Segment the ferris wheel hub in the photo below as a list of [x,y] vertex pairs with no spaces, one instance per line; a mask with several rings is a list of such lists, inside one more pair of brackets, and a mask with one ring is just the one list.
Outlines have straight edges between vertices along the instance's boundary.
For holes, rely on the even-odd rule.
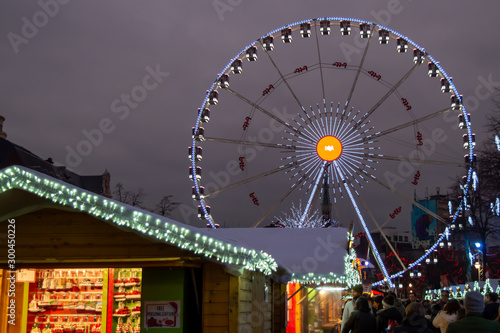
[[318,155],[321,159],[326,161],[331,162],[339,158],[342,152],[342,145],[339,139],[333,136],[329,135],[321,138],[318,142],[316,146],[316,150]]

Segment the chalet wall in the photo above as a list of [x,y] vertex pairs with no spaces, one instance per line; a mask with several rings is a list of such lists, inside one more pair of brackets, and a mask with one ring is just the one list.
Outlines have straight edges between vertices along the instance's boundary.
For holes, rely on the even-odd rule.
[[[285,332],[285,286],[277,283],[271,283],[263,274],[245,270],[242,276],[236,277],[225,272],[222,266],[214,264],[205,264],[203,271],[203,332],[208,333],[216,332],[221,333],[225,332],[236,333],[258,333]],[[266,281],[268,285],[268,293],[266,298],[265,289]]]
[[[51,265],[58,262],[81,262],[86,260],[91,261],[107,261],[115,259],[119,261],[159,258],[196,259],[191,253],[161,242],[156,243],[150,239],[145,238],[134,232],[122,229],[115,225],[98,219],[83,213],[52,209],[44,209],[30,213],[15,218],[16,232],[16,253],[17,267],[22,268],[25,262],[27,267],[33,267],[32,263],[38,262]],[[6,264],[6,257],[0,259],[0,264]],[[5,220],[0,222],[0,227],[8,222]]]
[[[233,284],[236,277],[232,277],[224,271],[223,266],[212,264],[206,264],[203,268],[203,290],[202,313],[202,327],[204,333],[222,333],[237,332],[237,315],[238,311],[237,302],[234,302],[234,297],[237,297],[237,293],[230,295],[230,279]],[[233,301],[229,300],[233,297]]]

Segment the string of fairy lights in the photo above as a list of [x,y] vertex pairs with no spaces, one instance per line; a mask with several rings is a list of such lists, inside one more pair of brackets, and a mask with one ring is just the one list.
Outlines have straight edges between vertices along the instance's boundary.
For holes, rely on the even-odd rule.
[[[267,276],[277,271],[278,265],[273,257],[265,252],[234,245],[204,234],[201,229],[193,228],[162,217],[151,214],[133,207],[81,189],[48,176],[21,166],[15,166],[0,170],[0,194],[13,189],[20,189],[49,200],[62,206],[70,207],[74,209],[94,216],[105,221],[140,232],[144,235],[192,252],[210,259],[215,259],[225,264],[236,265],[251,271],[259,271]],[[352,250],[343,257],[346,262],[346,275],[330,273],[325,275],[310,273],[303,275],[292,275],[292,282],[321,284],[322,283],[333,283],[350,286],[355,284],[357,273],[352,263],[356,257],[356,253]]]
[[274,258],[265,252],[234,245],[203,234],[195,229],[175,223],[174,221],[139,210],[134,207],[103,197],[23,167],[15,166],[0,171],[0,194],[14,188],[21,189],[56,203],[91,215],[114,224],[140,232],[145,235],[205,257],[215,259],[223,263],[240,265],[251,271],[259,271],[266,275],[274,273],[278,266]]
[[[352,91],[343,106],[334,111],[334,106],[327,107],[323,88],[323,105],[306,110],[292,91],[303,112],[294,119],[295,124],[286,123],[289,130],[283,139],[290,143],[284,153],[288,154],[280,168],[287,171],[290,165],[301,167],[293,167],[290,171],[299,169],[295,175],[299,179],[291,187],[308,187],[306,193],[310,191],[312,196],[321,179],[321,173],[328,172],[332,185],[333,199],[336,203],[336,195],[343,197],[343,190],[350,196],[355,210],[359,210],[354,198],[359,197],[358,188],[363,187],[363,181],[370,181],[375,178],[373,172],[377,159],[391,157],[375,154],[374,138],[380,133],[371,134],[366,121],[377,106],[364,115],[352,108],[348,108]],[[462,102],[462,98],[452,80],[437,61],[419,45],[409,38],[387,27],[367,21],[346,17],[321,17],[291,23],[271,31],[245,47],[227,63],[209,89],[199,110],[193,133],[192,147],[196,147],[200,142],[199,130],[205,130],[202,126],[207,115],[205,111],[212,105],[218,103],[218,88],[228,89],[230,73],[239,74],[242,70],[242,58],[252,61],[257,61],[256,50],[260,46],[268,56],[274,48],[273,42],[279,35],[284,43],[290,43],[292,31],[298,31],[302,37],[309,37],[311,33],[311,26],[319,27],[321,35],[330,35],[330,24],[339,25],[341,34],[348,35],[353,24],[359,24],[361,38],[369,38],[378,29],[380,44],[387,44],[390,36],[397,41],[396,52],[403,53],[413,47],[413,60],[416,66],[428,59],[429,77],[440,77],[442,93],[451,93],[451,109],[461,113],[466,133],[464,137],[464,147],[469,153],[470,164],[473,159],[474,135],[471,130],[469,116]],[[199,202],[199,215],[214,228],[214,224],[211,213],[211,207],[207,205],[203,197],[203,188],[200,182],[201,167],[197,162],[195,148],[190,151],[191,161],[190,174],[194,183],[193,195]],[[326,170],[324,161],[318,158],[315,149],[319,138],[330,135],[339,139],[343,146],[342,156]],[[375,286],[388,283],[392,287],[392,280],[413,269],[429,256],[450,231],[448,226],[447,230],[428,251],[404,270],[389,276],[384,266],[380,268],[384,274],[384,279],[372,285]],[[451,219],[450,226],[454,226],[457,218],[461,212],[462,202]],[[278,71],[281,77],[276,83],[286,83],[284,74]],[[470,183],[473,178],[469,167],[466,183]],[[381,262],[378,250],[373,246],[374,256]],[[321,62],[321,58],[318,64],[311,66],[310,70],[319,69]],[[500,210],[500,201],[490,208]],[[392,87],[391,91],[395,90],[404,79]],[[252,106],[258,107],[261,100],[257,100]],[[496,139],[496,143],[500,148],[500,139]],[[302,276],[303,279],[308,280],[308,276]],[[465,188],[464,197],[468,194]],[[362,62],[358,69],[362,70]],[[360,219],[364,220],[359,212]]]

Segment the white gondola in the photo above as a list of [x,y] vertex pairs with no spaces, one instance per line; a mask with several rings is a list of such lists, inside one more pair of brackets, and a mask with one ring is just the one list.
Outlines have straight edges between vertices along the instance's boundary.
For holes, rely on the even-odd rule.
[[436,77],[438,76],[440,72],[438,67],[437,64],[436,64],[432,62],[428,62],[428,76],[431,77]]
[[470,115],[468,112],[467,116],[468,120],[466,124],[465,116],[464,114],[460,114],[458,115],[459,121],[459,125],[458,125],[460,129],[462,129],[466,128],[467,124],[470,126]]
[[420,64],[424,62],[425,58],[425,53],[419,49],[415,48],[414,50],[413,48],[413,60],[415,64],[420,63]]
[[[196,166],[195,170],[195,174],[196,178],[198,181],[201,180],[201,170],[202,170],[200,166]],[[191,165],[189,168],[189,177],[192,181],[193,179],[193,170]]]
[[454,110],[460,110],[461,108],[462,103],[461,102],[461,96],[462,98],[461,94],[459,99],[456,95],[453,95],[450,97],[451,101],[451,109]]
[[350,35],[351,29],[350,25],[350,21],[340,21],[340,29],[341,35]]
[[272,51],[274,48],[273,40],[274,40],[273,36],[266,36],[268,37],[264,37],[262,42],[262,46],[265,51]]
[[382,44],[387,44],[389,40],[389,31],[383,29],[379,29],[379,43]]
[[256,61],[258,57],[257,56],[257,48],[254,46],[250,46],[246,51],[246,59],[249,61]]
[[[200,120],[203,123],[208,123],[210,120],[210,110],[209,108],[205,108],[201,111]],[[198,114],[200,114],[200,108],[198,108]]]
[[208,101],[210,105],[217,105],[218,103],[218,91],[216,90],[212,90],[209,94]]
[[[198,146],[196,146],[194,152],[194,157],[196,161],[201,161],[202,159],[202,147]],[[188,150],[188,156],[191,161],[193,158],[193,147],[189,147]]]
[[306,38],[310,37],[311,35],[311,25],[308,21],[307,23],[304,23],[300,24],[300,33],[301,37]]
[[292,40],[292,32],[291,28],[286,28],[282,30],[281,31],[281,38],[284,44],[285,43],[290,43]]
[[[198,207],[198,217],[203,220],[206,219],[205,211],[204,211],[202,206],[200,204]],[[210,214],[211,208],[210,206],[205,206],[205,210],[206,210],[208,216]]]
[[[445,78],[444,77],[440,79],[441,85],[441,92],[446,93],[450,92],[451,88],[450,82]],[[451,78],[450,79],[451,81]]]
[[225,89],[227,89],[229,86],[229,75],[227,74],[222,74],[219,79],[218,82],[219,86]]
[[407,42],[404,38],[398,37],[397,40],[397,52],[399,53],[403,53],[407,52],[408,48],[408,46]]
[[365,23],[361,23],[359,26],[360,30],[360,37],[362,38],[366,38],[370,37],[371,33],[371,28],[369,24]]
[[238,58],[233,61],[231,65],[231,72],[235,74],[241,74],[242,72],[242,60]]
[[202,186],[200,186],[198,187],[199,193],[196,191],[196,187],[194,186],[192,186],[192,198],[196,200],[198,200],[202,198],[204,198],[205,188]]
[[[463,137],[463,145],[465,149],[468,149],[469,147],[469,136],[468,134],[464,134]],[[472,136],[472,140],[470,140],[473,148],[475,145],[475,135],[473,132]]]
[[320,33],[323,35],[329,35],[331,31],[330,25],[330,21],[328,20],[321,20],[320,23]]
[[202,127],[198,127],[197,129],[194,127],[192,127],[192,138],[198,141],[205,141],[204,134],[204,128]]

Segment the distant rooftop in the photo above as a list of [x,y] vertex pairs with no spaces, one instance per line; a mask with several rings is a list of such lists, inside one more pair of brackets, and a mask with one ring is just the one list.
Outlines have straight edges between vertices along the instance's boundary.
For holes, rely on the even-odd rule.
[[110,193],[103,193],[105,192],[103,184],[103,175],[97,175],[85,176],[79,175],[69,170],[64,166],[56,166],[50,157],[45,160],[23,147],[13,143],[5,138],[0,137],[0,169],[15,165],[23,166],[50,176],[95,193],[103,195],[110,196]]

